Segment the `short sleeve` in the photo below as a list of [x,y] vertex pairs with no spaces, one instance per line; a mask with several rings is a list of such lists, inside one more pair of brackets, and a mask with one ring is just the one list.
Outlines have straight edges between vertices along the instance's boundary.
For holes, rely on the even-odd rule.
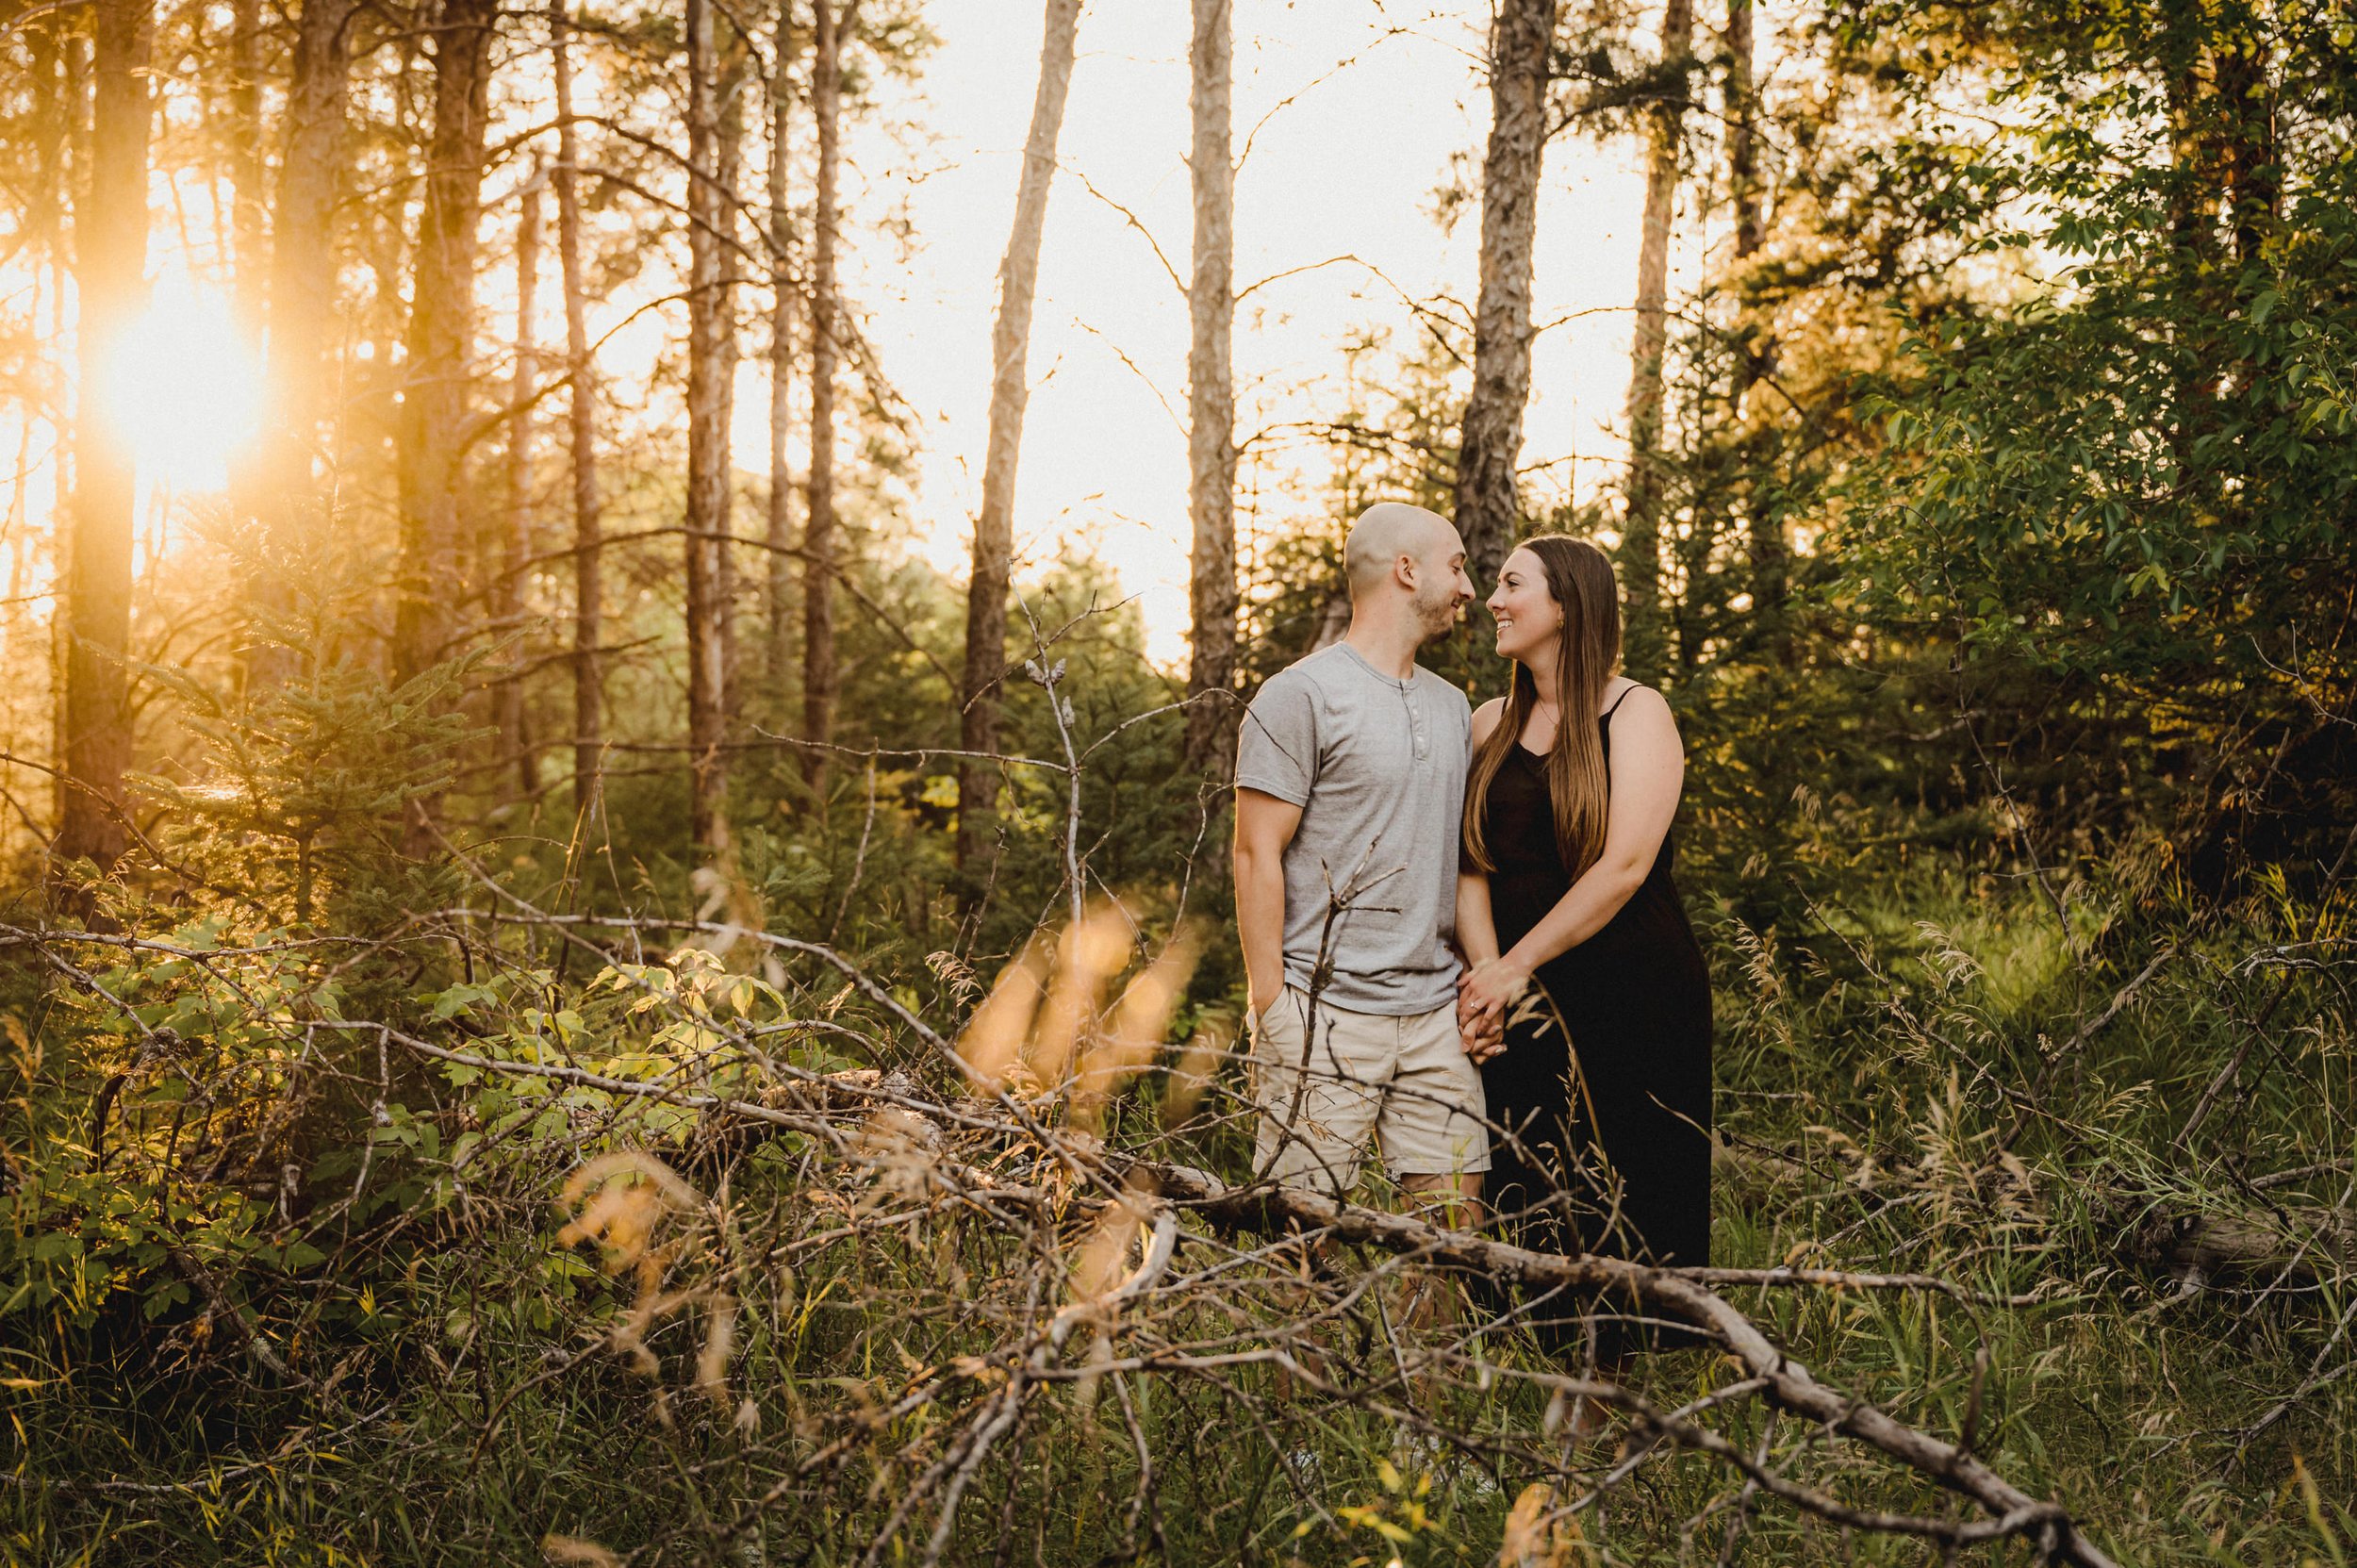
[[1298,805],[1307,805],[1317,772],[1319,751],[1315,693],[1310,682],[1289,671],[1269,680],[1247,709],[1239,734],[1235,784]]

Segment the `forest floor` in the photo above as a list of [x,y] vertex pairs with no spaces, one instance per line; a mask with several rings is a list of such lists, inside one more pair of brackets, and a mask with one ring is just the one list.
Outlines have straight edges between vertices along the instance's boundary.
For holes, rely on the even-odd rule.
[[[1484,1295],[1436,1314],[1414,1304],[1430,1280],[1382,1246],[1345,1239],[1315,1258],[1178,1205],[1160,1272],[1127,1297],[1113,1286],[1166,1211],[1092,1192],[1068,1149],[1127,1148],[1233,1177],[1242,1144],[1229,1074],[1174,1116],[1187,1073],[1152,1069],[1091,1134],[1072,1121],[1027,1152],[931,1083],[912,1028],[881,1029],[905,1071],[842,1118],[736,1123],[651,1090],[661,1052],[738,1037],[825,987],[693,958],[571,977],[522,960],[428,999],[411,1034],[443,1057],[395,1065],[384,1036],[322,1047],[372,1131],[299,1184],[383,1195],[302,1227],[270,1220],[299,1182],[255,1192],[240,1230],[171,1182],[143,1183],[137,1136],[164,1104],[117,1110],[115,1164],[79,1189],[19,1178],[4,1391],[16,1453],[0,1495],[0,1562],[10,1564],[611,1562],[1901,1562],[2036,1560],[2036,1529],[1955,1547],[1765,1494],[1776,1478],[1840,1507],[1964,1525],[1976,1511],[1928,1476],[1755,1397],[1724,1350],[1641,1357],[1622,1380],[1647,1412],[1693,1411],[1753,1473],[1624,1408],[1589,1443],[1569,1384]],[[2357,1537],[2357,1290],[2346,1234],[2315,1218],[2349,1209],[2351,1057],[2332,975],[2275,963],[2314,922],[2258,904],[2196,926],[2082,893],[2053,903],[2024,884],[1937,883],[1904,902],[1816,911],[1806,939],[1715,925],[1722,1140],[1714,1263],[1936,1277],[1939,1288],[1721,1284],[1718,1293],[1830,1386],[1968,1451],[2020,1492],[2057,1506],[2117,1562],[2346,1565]],[[86,976],[185,1037],[228,982],[254,1006],[268,972],[294,984],[280,956],[195,965],[156,954]],[[74,1081],[73,1038],[107,1022],[90,1000],[33,1013],[20,1109]],[[590,1082],[534,1078],[524,1043],[601,1033]],[[2190,1138],[2187,1113],[2256,1024],[2266,1040]],[[765,1103],[760,1071],[738,1065],[703,1086]],[[288,1102],[301,1065],[281,1061],[255,1103]]]

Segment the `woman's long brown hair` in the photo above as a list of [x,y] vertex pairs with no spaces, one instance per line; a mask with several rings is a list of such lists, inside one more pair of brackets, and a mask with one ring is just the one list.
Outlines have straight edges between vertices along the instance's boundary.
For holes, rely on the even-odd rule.
[[[1518,548],[1537,557],[1550,593],[1565,615],[1557,652],[1558,727],[1545,764],[1559,858],[1574,881],[1602,854],[1610,797],[1608,772],[1596,715],[1621,656],[1621,628],[1617,584],[1609,560],[1596,546],[1568,536],[1549,535],[1524,540]],[[1470,765],[1462,834],[1472,860],[1486,872],[1497,869],[1482,830],[1491,784],[1520,738],[1540,697],[1530,668],[1517,662],[1500,721],[1476,750]]]

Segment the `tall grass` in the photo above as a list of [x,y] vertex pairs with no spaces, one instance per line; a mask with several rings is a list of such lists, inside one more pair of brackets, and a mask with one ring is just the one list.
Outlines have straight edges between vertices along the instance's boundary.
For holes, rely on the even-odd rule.
[[[138,1017],[78,986],[25,983],[19,999],[2,1374],[15,1456],[0,1502],[0,1562],[516,1563],[601,1550],[635,1563],[916,1561],[936,1527],[924,1509],[887,1532],[897,1506],[1010,1372],[980,1362],[1043,1309],[1024,1280],[1066,1281],[1103,1213],[1037,1148],[1002,1156],[1002,1180],[1072,1200],[1031,1231],[974,1222],[928,1175],[928,1132],[881,1114],[849,1118],[842,1138],[736,1129],[641,1098],[407,1057],[339,1018],[330,960],[295,948],[223,960],[84,953],[86,973]],[[2317,1245],[2276,1276],[2172,1277],[2142,1241],[2161,1217],[2348,1207],[2353,1083],[2339,949],[2299,949],[2317,913],[2278,894],[2199,918],[2137,880],[2063,891],[1928,878],[1769,933],[1715,925],[1722,1163],[1715,1262],[1925,1272],[2021,1306],[1977,1306],[1931,1292],[1734,1291],[1796,1357],[1901,1419],[1970,1446],[2019,1487],[2063,1503],[2123,1562],[2346,1563],[2357,1532],[2357,1345],[2331,1337],[2357,1303],[2345,1259]],[[1938,1548],[1800,1516],[1703,1455],[1656,1448],[1581,1512],[1558,1510],[1634,1452],[1566,1446],[1547,1363],[1511,1326],[1403,1324],[1403,1263],[1343,1248],[1323,1263],[1190,1229],[1166,1285],[1125,1320],[1085,1326],[1022,1416],[976,1467],[946,1539],[949,1562],[1925,1562]],[[560,974],[544,933],[509,933],[479,947],[474,978],[421,999],[406,1027],[489,1060],[582,1063],[641,1082],[690,1065],[710,1093],[777,1095],[778,1076],[729,1040],[759,1040],[778,1069],[865,1064],[948,1094],[939,1065],[879,1005],[816,967],[773,976],[704,959]],[[1959,1507],[1935,1486],[1752,1406],[1718,1412],[1729,1441],[1847,1502],[1937,1514]],[[1191,1119],[1169,1114],[1171,1052],[1110,1108],[1108,1140],[1238,1174],[1241,1110],[1230,1068]],[[1303,1373],[1253,1362],[1188,1378],[1091,1370],[1149,1343],[1244,1351],[1277,1342],[1318,1354]],[[1642,1362],[1631,1385],[1664,1411],[1728,1381],[1721,1358],[1676,1351]],[[2282,987],[2243,1087],[2181,1148],[2186,1111]],[[654,1150],[684,1187],[661,1193],[585,1163],[625,1147]],[[103,1172],[88,1144],[93,1098],[119,1077]],[[2099,1029],[2088,1027],[2158,953],[2175,951]]]

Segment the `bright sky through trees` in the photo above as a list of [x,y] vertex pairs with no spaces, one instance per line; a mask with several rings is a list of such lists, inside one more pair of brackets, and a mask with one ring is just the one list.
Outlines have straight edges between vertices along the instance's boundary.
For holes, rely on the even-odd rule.
[[[1389,329],[1394,350],[1413,344],[1418,303],[1461,315],[1472,304],[1479,208],[1469,199],[1445,232],[1435,212],[1442,186],[1474,184],[1487,113],[1477,18],[1382,7],[1314,6],[1240,16],[1236,52],[1239,439],[1248,444],[1239,500],[1244,535],[1286,527],[1321,503],[1316,468],[1295,469],[1280,429],[1288,421],[1336,412],[1341,342],[1362,328]],[[1016,500],[1018,570],[1090,548],[1141,601],[1156,658],[1182,658],[1186,612],[1185,301],[1165,268],[1187,264],[1185,9],[1098,4],[1084,14],[1060,175],[1051,202],[1030,363],[1034,388]],[[903,211],[911,237],[904,256],[888,243],[856,248],[849,284],[887,376],[917,419],[917,535],[934,564],[960,573],[980,487],[996,257],[1004,239],[1029,101],[1006,84],[1027,79],[1038,40],[1032,6],[1003,1],[944,8],[929,19],[942,37],[911,107],[923,134],[865,127],[852,138],[854,199],[864,219]],[[1635,141],[1596,142],[1567,132],[1551,148],[1539,224],[1533,389],[1524,459],[1534,497],[1592,496],[1618,470],[1641,178]],[[253,349],[241,337],[202,237],[192,259],[166,228],[155,235],[156,300],[132,343],[134,404],[126,409],[146,486],[187,497],[225,485],[229,454],[255,431],[259,389]],[[733,436],[739,470],[766,470],[766,372],[750,358],[740,364]],[[622,328],[602,350],[610,372],[628,378],[651,371],[668,324],[653,314]],[[494,268],[479,281],[486,337],[512,309],[512,279]],[[560,334],[552,285],[541,291],[544,342]],[[643,301],[610,299],[598,314],[618,322]],[[1679,261],[1689,271],[1698,248],[1689,226]]]
[[[1389,325],[1403,349],[1414,328],[1410,304],[1444,294],[1471,309],[1478,205],[1467,203],[1448,234],[1434,220],[1435,190],[1454,178],[1477,183],[1477,164],[1450,161],[1479,146],[1488,124],[1479,22],[1472,10],[1323,4],[1239,12],[1236,55],[1239,440],[1291,420],[1335,412],[1341,340],[1360,325]],[[1156,657],[1183,654],[1187,534],[1183,300],[1154,249],[1183,273],[1188,243],[1186,8],[1097,4],[1084,13],[1030,353],[1033,388],[1015,507],[1019,556],[1036,566],[1086,540],[1141,597]],[[958,570],[980,489],[996,256],[1004,242],[1029,99],[1007,85],[1029,80],[1038,41],[1035,6],[1001,3],[942,8],[930,19],[944,40],[922,83],[931,146],[899,152],[871,137],[857,155],[872,203],[904,195],[923,248],[904,270],[870,250],[861,289],[886,369],[923,420],[922,500],[936,562]],[[1592,495],[1617,465],[1642,178],[1635,142],[1598,144],[1566,133],[1551,150],[1539,223],[1534,387],[1525,457],[1535,496]],[[1239,499],[1245,534],[1289,524],[1316,495],[1269,493],[1293,475],[1279,445],[1260,468],[1246,455]],[[762,417],[740,391],[739,421]]]

